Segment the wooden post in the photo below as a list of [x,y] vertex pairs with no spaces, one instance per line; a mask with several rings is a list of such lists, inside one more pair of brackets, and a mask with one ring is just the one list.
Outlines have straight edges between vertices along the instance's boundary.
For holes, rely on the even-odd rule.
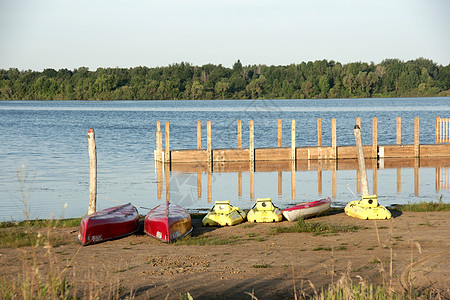
[[295,134],[296,136],[295,129],[295,120],[291,120],[291,160],[295,162],[296,158],[296,139]]
[[337,195],[337,174],[336,174],[337,172],[335,167],[332,171],[332,198],[335,199],[336,199]]
[[438,192],[440,191],[440,184],[441,180],[440,177],[441,173],[440,171],[440,167],[436,167],[435,170],[435,191]]
[[373,188],[372,193],[376,195],[377,193],[377,159],[372,159],[372,163],[373,181]]
[[202,195],[202,175],[201,171],[197,171],[197,198],[200,199],[201,199]]
[[419,196],[419,158],[415,158],[414,163],[414,190],[415,196]]
[[397,193],[400,193],[401,191],[401,168],[397,168]]
[[242,198],[242,173],[240,170],[238,173],[238,198]]
[[282,194],[282,171],[278,171],[278,196],[280,196],[281,198]]
[[250,125],[249,132],[249,156],[250,162],[254,162],[254,124],[253,120],[250,120],[249,127]]
[[440,144],[440,131],[441,127],[440,122],[440,117],[438,116],[436,117],[435,134],[435,142],[436,144]]
[[199,120],[197,120],[197,149],[201,149],[201,121]]
[[318,194],[320,194],[321,196],[322,192],[322,169],[319,168],[318,171]]
[[157,161],[156,163],[155,161],[157,172],[157,199],[160,200],[161,198],[163,186],[163,164],[161,161]]
[[170,168],[167,166],[165,166],[165,174],[166,192],[166,202],[170,202]]
[[157,121],[156,141],[156,154],[155,161],[159,162],[163,161],[162,156],[162,134],[160,126],[160,121]]
[[378,158],[377,147],[377,119],[375,116],[373,119],[372,134],[373,134],[372,151],[372,158]]
[[332,121],[332,148],[333,158],[336,159],[337,157],[337,144],[336,127],[336,119],[333,118]]
[[415,117],[414,124],[414,147],[415,157],[419,157],[420,156],[419,147],[419,117]]
[[208,184],[207,191],[207,199],[208,203],[211,203],[212,201],[212,172],[211,168],[208,168],[207,181],[207,186]]
[[357,168],[357,174],[356,174],[357,176],[356,177],[357,179],[356,184],[357,182],[356,189],[357,194],[360,194],[361,192],[361,182],[360,177],[361,179],[360,173],[361,173],[359,168]]
[[165,162],[170,162],[170,137],[169,135],[170,131],[169,127],[169,123],[167,120],[165,123]]
[[397,117],[397,124],[396,139],[397,145],[401,145],[401,117]]
[[360,126],[358,127],[361,128],[361,119],[362,118],[358,117],[356,119],[356,125]]
[[291,166],[291,194],[292,200],[294,200],[295,202],[296,196],[296,176],[295,161],[292,161]]
[[89,196],[89,200],[88,215],[92,214],[96,212],[96,207],[97,185],[97,165],[96,148],[94,128],[90,128],[88,131],[88,150],[90,161],[90,173]]
[[323,119],[319,118],[317,120],[317,146],[322,146],[322,120]]
[[242,120],[238,120],[237,122],[237,126],[238,142],[238,148],[242,148]]
[[368,183],[366,171],[365,166],[364,155],[362,143],[360,127],[357,124],[354,128],[354,132],[356,144],[356,148],[358,161],[358,166],[360,173],[360,178],[362,190],[362,195],[369,195]]
[[212,159],[212,153],[211,136],[211,121],[207,121],[207,157],[208,163],[211,163]]
[[254,174],[254,163],[252,162],[250,162],[250,200],[253,201],[255,200],[255,191]]
[[282,147],[282,119],[278,119],[278,147]]

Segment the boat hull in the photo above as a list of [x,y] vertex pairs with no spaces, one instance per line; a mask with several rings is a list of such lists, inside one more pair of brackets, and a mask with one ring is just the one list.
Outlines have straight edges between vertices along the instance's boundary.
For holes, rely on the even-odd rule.
[[229,201],[216,201],[212,211],[210,212],[203,218],[202,223],[203,226],[230,226],[239,224],[245,221],[246,217],[246,212],[238,207],[234,207],[230,205]]
[[355,218],[367,220],[372,219],[377,220],[386,219],[390,219],[391,215],[390,211],[380,204],[375,207],[366,207],[361,204],[359,200],[355,200],[357,201],[352,201],[347,204],[344,210],[347,215]]
[[178,239],[183,237],[191,232],[193,228],[191,218],[188,212],[182,207],[170,202],[165,203],[157,206],[148,212],[145,218],[144,225],[144,232],[148,235],[161,241],[169,243],[173,242]]
[[330,209],[331,199],[329,198],[322,199],[305,203],[301,203],[297,205],[284,209],[282,212],[285,218],[289,221],[296,221],[301,218],[306,218],[319,215],[324,213]]
[[139,215],[137,209],[131,203],[126,204],[105,209],[84,217],[81,221],[80,227],[80,231],[78,235],[78,240],[81,245],[87,245],[97,243],[122,237],[135,233],[138,228]]
[[264,223],[273,222],[277,222],[281,221],[283,217],[282,212],[280,209],[274,206],[270,198],[261,198],[256,201],[255,207],[250,210],[247,215],[247,220],[250,222],[266,222]]

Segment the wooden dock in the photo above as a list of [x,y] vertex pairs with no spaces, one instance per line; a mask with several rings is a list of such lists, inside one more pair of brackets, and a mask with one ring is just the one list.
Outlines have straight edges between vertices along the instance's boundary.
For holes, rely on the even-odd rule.
[[[155,161],[172,164],[181,163],[204,163],[227,162],[277,162],[288,161],[295,162],[305,160],[311,161],[320,160],[356,159],[356,146],[338,146],[336,134],[336,119],[332,119],[332,126],[331,130],[332,136],[331,146],[322,146],[322,119],[317,119],[317,146],[303,147],[297,147],[295,137],[295,120],[291,120],[291,126],[290,147],[282,147],[282,120],[278,118],[278,147],[254,148],[254,120],[249,121],[249,148],[242,148],[242,121],[237,119],[237,148],[219,149],[212,149],[211,126],[211,121],[207,121],[207,149],[201,148],[201,122],[197,120],[197,149],[170,149],[170,131],[169,122],[165,122],[165,144],[163,150],[163,134],[159,120],[157,123]],[[435,144],[419,144],[419,117],[414,118],[414,144],[406,145],[401,143],[401,118],[397,116],[396,137],[396,145],[378,145],[377,118],[372,118],[372,145],[363,145],[364,157],[368,159],[397,158],[450,157],[450,118],[444,118],[436,117],[436,140]],[[356,124],[361,126],[361,119],[356,117]]]

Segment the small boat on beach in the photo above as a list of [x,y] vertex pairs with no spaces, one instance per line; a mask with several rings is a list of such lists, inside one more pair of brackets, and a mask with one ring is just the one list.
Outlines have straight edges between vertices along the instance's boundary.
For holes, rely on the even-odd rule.
[[256,203],[254,207],[248,212],[247,217],[248,222],[278,222],[282,220],[283,215],[280,209],[273,205],[271,198],[258,198]]
[[122,237],[132,234],[137,231],[138,227],[139,214],[135,206],[129,203],[127,204],[121,205],[105,209],[86,216],[81,220],[80,229],[78,236],[78,240],[81,245],[87,245],[97,243]]
[[246,216],[246,212],[238,207],[233,207],[230,203],[230,201],[215,201],[215,204],[211,211],[203,218],[202,222],[203,226],[225,226],[229,225],[230,226],[235,225],[241,223],[245,220]]
[[383,206],[379,204],[377,199],[377,195],[363,195],[361,200],[352,201],[347,204],[344,210],[347,215],[353,217],[366,220],[373,219],[390,219],[391,215],[390,211]]
[[309,202],[303,202],[291,207],[284,209],[282,212],[285,218],[289,221],[296,221],[301,218],[305,218],[319,215],[324,213],[329,210],[331,202],[330,197],[318,200]]
[[144,232],[148,235],[164,242],[170,243],[192,232],[193,229],[190,214],[185,209],[180,206],[170,202],[165,202],[165,203],[157,206],[148,212],[145,218],[144,225]]

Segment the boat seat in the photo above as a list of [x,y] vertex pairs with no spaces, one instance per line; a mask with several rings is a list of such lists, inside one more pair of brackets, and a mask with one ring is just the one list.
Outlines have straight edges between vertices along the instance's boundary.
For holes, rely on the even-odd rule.
[[377,195],[363,195],[362,198],[361,202],[360,200],[360,205],[364,207],[369,207],[373,208],[374,207],[378,207],[378,204]]
[[225,214],[229,214],[231,212],[231,208],[230,201],[216,201],[215,204],[214,211],[217,213]]
[[258,198],[257,201],[256,205],[256,209],[259,211],[270,211],[274,210],[274,208],[273,204],[271,200],[271,198]]

